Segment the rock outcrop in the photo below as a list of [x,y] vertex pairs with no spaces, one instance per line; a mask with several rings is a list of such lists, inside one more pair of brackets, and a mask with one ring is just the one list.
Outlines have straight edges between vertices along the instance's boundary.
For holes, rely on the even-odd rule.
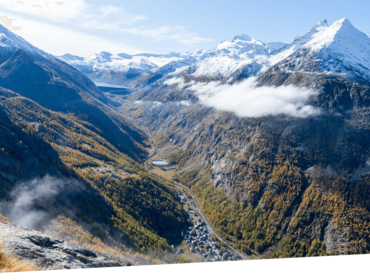
[[84,249],[84,248],[68,243],[63,240],[47,236],[39,232],[7,223],[0,222],[0,239],[3,243],[4,249],[6,252],[17,257],[22,261],[26,261],[42,270],[78,269],[85,268],[117,267],[124,266],[130,266],[132,264],[118,257],[115,257]]

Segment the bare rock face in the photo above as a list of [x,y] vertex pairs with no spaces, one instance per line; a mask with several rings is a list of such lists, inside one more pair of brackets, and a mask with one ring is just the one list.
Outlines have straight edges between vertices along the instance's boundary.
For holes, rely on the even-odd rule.
[[5,250],[10,254],[16,256],[23,261],[26,261],[42,270],[78,269],[85,268],[117,267],[124,266],[132,266],[130,263],[118,257],[114,257],[84,249],[84,248],[68,243],[62,240],[47,236],[39,232],[25,228],[16,226],[12,224],[0,223],[0,239],[3,243]]

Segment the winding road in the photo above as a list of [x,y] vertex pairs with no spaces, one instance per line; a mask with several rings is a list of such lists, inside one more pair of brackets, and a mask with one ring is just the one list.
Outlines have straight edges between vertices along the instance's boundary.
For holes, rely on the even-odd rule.
[[[222,239],[213,229],[209,222],[201,210],[198,204],[194,195],[189,188],[180,183],[171,181],[164,178],[161,178],[172,184],[176,187],[187,191],[192,198],[194,205],[192,208],[203,220],[206,225],[207,229],[210,234],[214,234],[219,240],[219,241],[224,242],[226,246],[238,256],[244,260],[248,260],[248,257],[244,254],[238,250],[236,249],[227,242]],[[157,154],[157,148],[155,139],[152,136],[149,129],[147,127],[140,123],[127,116],[130,119],[145,129],[149,138],[153,140],[153,145],[154,151],[149,155],[147,160],[144,162],[144,166],[148,171],[150,173],[152,172],[147,168],[147,164],[146,164],[153,156]],[[254,257],[258,258],[257,256]]]
[[248,260],[247,256],[238,250],[233,247],[227,242],[222,239],[213,229],[209,222],[201,210],[200,207],[197,202],[195,197],[189,188],[185,186],[180,183],[175,183],[175,186],[179,188],[185,189],[189,194],[191,196],[195,206],[191,206],[191,207],[203,220],[206,226],[208,231],[210,234],[214,234],[221,242],[223,241],[228,248],[232,251],[234,252],[234,254],[238,256],[244,260]]
[[[215,235],[219,241],[224,242],[225,244],[235,255],[244,260],[248,260],[247,256],[238,250],[236,249],[227,242],[222,239],[212,227],[201,210],[201,209],[194,195],[188,187],[180,183],[164,179],[167,181],[171,183],[176,187],[186,191],[191,197],[193,201],[194,205],[195,206],[190,206],[203,220],[206,226],[209,233]],[[157,154],[157,149],[155,140],[152,137],[150,132],[148,128],[140,124],[143,127],[147,130],[147,135],[148,133],[149,138],[153,139],[153,143],[154,153],[150,154],[147,160],[144,164],[145,168],[150,172],[150,170],[148,169],[146,164],[148,160],[152,157]]]

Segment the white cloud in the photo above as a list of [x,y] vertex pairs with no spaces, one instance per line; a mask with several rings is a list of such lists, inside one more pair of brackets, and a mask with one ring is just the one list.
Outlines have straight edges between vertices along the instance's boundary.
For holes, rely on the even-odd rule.
[[100,6],[99,9],[102,13],[101,16],[104,17],[115,15],[113,16],[119,16],[120,18],[124,17],[133,21],[138,21],[145,20],[148,18],[144,15],[140,14],[134,14],[128,13],[123,9],[119,7],[110,5],[106,6]]
[[[141,36],[152,39],[156,41],[170,41],[179,43],[188,46],[209,42],[214,40],[208,38],[204,38],[194,33],[190,32],[183,26],[154,26],[147,24],[143,24],[148,20],[145,15],[129,13],[122,8],[117,6],[107,5],[93,5],[85,0],[60,0],[56,1],[50,0],[0,0],[0,9],[5,10],[8,17],[10,12],[14,14],[17,19],[21,17],[34,20],[37,18],[38,23],[52,24],[57,25],[62,29],[69,29],[78,30],[81,34],[87,32],[91,33],[95,30],[101,30],[113,32],[120,35],[123,33]],[[26,37],[24,30],[29,30],[28,26],[22,25],[18,19],[15,26],[23,29],[22,36]],[[102,45],[99,41],[94,42],[87,40],[93,44]],[[127,49],[119,51],[130,52]],[[44,42],[43,46],[50,43]],[[45,37],[44,41],[50,39]],[[107,51],[107,49],[100,49],[99,51],[103,50]],[[61,37],[58,41],[62,41]],[[57,46],[53,43],[55,48]],[[50,35],[56,37],[52,34]]]
[[201,37],[193,33],[187,31],[185,27],[181,26],[162,26],[153,28],[149,27],[141,26],[142,27],[126,28],[121,28],[120,30],[127,33],[138,35],[140,35],[154,39],[158,41],[174,41],[181,44],[191,46],[201,43],[213,42],[213,39]]
[[183,100],[177,103],[182,106],[189,107],[192,105],[192,102]]
[[10,200],[5,201],[5,200],[0,201],[0,212],[6,215],[13,222],[18,225],[34,228],[39,222],[47,216],[46,210],[41,210],[39,206],[45,205],[45,202],[52,201],[61,193],[64,195],[70,195],[84,190],[85,186],[80,182],[69,179],[64,179],[48,176],[41,179],[36,179],[16,184],[10,195]]
[[181,88],[181,89],[185,87],[187,84],[186,85],[185,81],[183,77],[174,77],[176,78],[166,79],[168,80],[164,81],[164,84],[172,86],[170,85],[177,85],[177,87]]
[[[140,14],[134,14],[126,13],[125,10],[114,6],[104,6],[99,9],[100,14],[86,15],[85,20],[82,24],[84,28],[105,30],[110,31],[115,31],[152,38],[157,41],[173,41],[185,45],[192,46],[201,43],[211,42],[214,39],[203,38],[186,30],[186,28],[182,26],[167,26],[151,27],[144,25],[137,26],[138,23],[147,20],[147,16]],[[110,20],[106,20],[107,16]]]
[[218,82],[186,84],[182,78],[177,79],[172,79],[166,82],[169,85],[177,85],[180,89],[186,87],[186,89],[194,92],[198,97],[201,103],[207,106],[212,107],[218,110],[232,112],[241,117],[259,117],[284,114],[285,115],[302,118],[320,114],[320,109],[307,104],[310,98],[318,93],[310,89],[297,87],[292,85],[276,87],[266,87],[268,86],[257,87],[256,78],[250,78],[237,84],[221,84]]
[[0,7],[4,8],[8,10],[25,14],[38,16],[39,17],[59,21],[63,21],[82,17],[84,11],[88,6],[84,0],[61,0],[57,1],[47,0],[1,0]]
[[108,17],[106,16],[121,14],[125,12],[124,9],[115,6],[109,5],[107,6],[101,6],[100,9],[102,12],[102,17]]
[[41,49],[54,55],[62,55],[66,53],[70,53],[76,55],[84,56],[99,52],[103,50],[113,53],[118,53],[122,52],[135,53],[143,52],[143,50],[118,42],[113,42],[107,39],[82,33],[77,31],[73,31],[65,28],[47,24],[41,22],[23,19],[24,18],[18,18],[17,24],[21,25],[23,29],[17,32],[17,33],[30,43]]
[[144,21],[148,18],[145,15],[128,13],[123,9],[119,7],[110,5],[108,6],[101,6],[97,9],[91,13],[87,13],[84,17],[84,19],[81,25],[85,28],[94,29],[100,29],[114,31],[121,31],[121,28],[124,26],[135,24],[142,21]]

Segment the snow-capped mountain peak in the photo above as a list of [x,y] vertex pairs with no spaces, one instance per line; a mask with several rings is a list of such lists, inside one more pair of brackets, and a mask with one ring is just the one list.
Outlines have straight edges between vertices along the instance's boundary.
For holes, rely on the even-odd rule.
[[118,56],[125,59],[132,59],[132,56],[128,54],[124,53],[120,53],[116,55]]
[[83,61],[83,59],[85,58],[81,57],[67,53],[67,54],[64,55],[59,58],[62,58],[64,60],[68,60],[72,61],[75,60],[79,61]]
[[[286,44],[284,47],[285,50],[290,50],[290,53],[300,48],[314,37],[315,35],[323,30],[327,30],[325,29],[328,28],[327,20],[323,19],[319,22],[313,27],[305,34],[302,36],[297,36],[290,44]],[[277,52],[281,52],[284,50],[282,49],[278,49]]]
[[[112,62],[112,54],[108,52],[99,52],[101,53],[97,53],[90,56],[85,60],[89,61],[93,61],[101,63]],[[120,57],[115,57],[115,59],[123,59]]]
[[307,32],[302,36],[297,36],[291,43],[287,44],[282,44],[282,47],[278,48],[279,45],[272,45],[276,48],[270,50],[271,57],[268,59],[268,63],[264,65],[264,70],[271,66],[279,62],[288,57],[301,48],[307,43],[314,38],[316,34],[321,32],[327,28],[328,28],[327,20],[323,19],[320,21]]
[[313,35],[321,31],[326,29],[329,26],[326,19],[322,19],[306,33],[306,34],[301,37],[296,37],[295,40],[305,38],[312,38]]
[[[297,72],[321,74],[335,74],[358,81],[369,83],[370,77],[370,38],[365,34],[358,30],[346,19],[341,19],[328,26],[323,20],[306,34],[286,47],[287,50],[280,51],[271,58],[275,60],[273,71],[285,71],[289,73]],[[281,59],[283,55],[286,56]]]
[[365,34],[358,30],[351,24],[349,20],[344,18],[335,22],[327,28],[324,28],[315,34],[312,39],[303,46],[303,48],[318,55],[315,56],[322,71],[328,71],[340,74],[348,74],[348,75],[363,79],[370,79],[370,38]]
[[186,76],[197,81],[224,80],[230,81],[244,79],[248,77],[262,74],[275,66],[282,71],[330,72],[350,75],[370,80],[370,39],[363,33],[359,31],[346,19],[338,20],[329,26],[324,18],[306,32],[303,36],[296,37],[292,42],[287,44],[278,42],[266,43],[244,34],[237,35],[230,41],[226,40],[209,50],[200,50],[193,53],[182,53],[156,54],[146,53],[131,55],[123,53],[116,55],[104,52],[83,59],[67,55],[60,58],[78,68],[92,79],[99,82],[119,84],[127,86],[145,86],[144,80],[150,83],[159,79],[163,80],[178,76]]
[[305,47],[309,48],[314,51],[317,51],[325,47],[327,47],[333,43],[340,43],[340,44],[352,42],[353,45],[357,45],[365,40],[365,41],[369,39],[365,34],[359,31],[352,25],[348,19],[344,18],[335,22],[330,26],[322,29],[314,34],[313,39],[308,42]]
[[241,54],[242,55],[250,57],[250,58],[256,55],[263,55],[267,54],[267,48],[266,44],[262,42],[247,35],[236,35],[232,41],[224,41],[217,45],[215,49],[211,52],[212,56],[228,56],[235,59],[240,59]]
[[209,50],[202,49],[197,51],[190,56],[198,58],[201,60],[205,59],[209,54]]
[[22,49],[23,51],[47,57],[52,57],[52,56],[35,47],[29,43],[21,37],[17,35],[2,25],[0,23],[0,51],[13,51],[17,49]]

